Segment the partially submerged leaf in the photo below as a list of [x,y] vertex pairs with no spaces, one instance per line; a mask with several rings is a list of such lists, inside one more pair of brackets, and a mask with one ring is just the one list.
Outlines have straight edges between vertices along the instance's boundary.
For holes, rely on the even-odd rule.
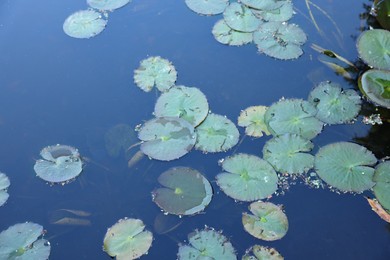
[[161,212],[156,215],[153,226],[155,233],[159,234],[160,235],[166,234],[171,232],[180,226],[183,222],[183,218],[178,218],[177,216],[163,213],[164,212]]
[[390,108],[390,72],[388,71],[371,69],[367,71],[363,74],[359,80],[359,88],[367,98],[376,104],[386,108]]
[[266,10],[274,10],[280,8],[285,2],[285,0],[242,0],[239,2],[241,2],[245,5],[255,9]]
[[121,8],[122,7],[129,3],[132,0],[87,0],[88,5],[91,6],[91,7],[99,10],[110,11]]
[[390,214],[384,209],[383,208],[376,199],[371,199],[367,197],[365,197],[367,200],[373,211],[381,218],[387,222],[390,223]]
[[390,161],[384,161],[377,165],[373,178],[374,183],[375,181],[375,185],[373,188],[374,193],[376,197],[379,202],[383,207],[386,210],[390,213]]
[[66,34],[72,37],[77,38],[90,38],[95,36],[99,34],[104,30],[108,20],[103,19],[101,13],[93,10],[83,10],[74,13],[68,17],[65,21],[63,25],[63,29]]
[[271,134],[269,131],[265,122],[264,116],[267,109],[267,107],[265,106],[251,106],[241,111],[240,115],[238,119],[238,125],[244,127],[245,127],[245,131],[246,135],[255,137],[259,137],[263,136],[263,132],[266,136]]
[[243,32],[238,31],[233,29],[227,25],[224,19],[220,19],[222,20],[217,21],[212,30],[212,33],[217,41],[223,44],[225,44],[233,46],[240,46],[249,43],[253,41],[253,33]]
[[361,59],[370,66],[378,69],[389,70],[390,68],[390,32],[386,30],[380,29],[374,29],[362,32],[357,41],[357,49]]
[[224,19],[227,25],[233,29],[238,31],[245,32],[252,32],[256,30],[261,23],[261,20],[256,17],[252,12],[251,9],[244,5],[238,4],[240,3],[233,2],[227,7],[223,13]]
[[105,134],[104,137],[106,150],[111,157],[117,157],[123,153],[128,160],[133,154],[128,148],[135,143],[137,139],[135,132],[133,128],[126,124],[117,124],[109,129]]
[[185,0],[186,5],[193,11],[199,14],[204,15],[214,15],[222,13],[228,5],[229,4],[229,0]]
[[254,246],[247,250],[246,251],[245,255],[243,256],[242,260],[282,260],[284,259],[276,249],[264,246],[256,245],[254,245]]

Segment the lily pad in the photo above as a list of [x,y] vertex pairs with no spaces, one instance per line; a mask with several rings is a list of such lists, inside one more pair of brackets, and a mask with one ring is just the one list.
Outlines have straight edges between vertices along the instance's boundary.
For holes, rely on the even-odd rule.
[[223,44],[226,44],[232,46],[240,46],[249,43],[253,41],[253,33],[243,32],[238,31],[233,29],[226,24],[225,20],[221,19],[214,26],[212,30],[212,33],[217,41]]
[[307,100],[316,107],[318,111],[316,117],[326,124],[339,124],[346,123],[350,122],[355,119],[359,112],[361,107],[361,99],[357,92],[351,89],[344,90],[337,84],[326,81],[327,82],[322,82],[311,91]]
[[185,0],[186,5],[193,11],[199,14],[204,15],[214,15],[222,13],[228,5],[229,4],[229,0]]
[[359,80],[359,88],[367,98],[376,104],[390,109],[390,72],[388,71],[376,70],[372,69],[367,71],[363,74]]
[[156,117],[162,117],[166,116],[173,117],[179,117],[187,121],[195,127],[201,123],[205,119],[209,112],[209,108],[207,100],[205,96],[199,89],[191,87],[177,86],[173,88],[162,94],[158,99],[155,106],[154,113]]
[[254,33],[253,39],[260,53],[264,53],[267,55],[275,58],[284,60],[289,59],[295,59],[302,55],[303,53],[301,46],[306,42],[307,38],[304,32],[298,26],[294,24],[290,24],[279,22],[267,22],[260,25],[259,27]]
[[0,172],[0,206],[4,205],[5,203],[8,199],[9,195],[7,192],[7,190],[10,185],[10,181],[8,177],[3,173]]
[[103,19],[102,14],[96,11],[92,10],[83,10],[74,13],[68,17],[65,21],[63,25],[63,29],[66,34],[71,37],[78,38],[90,38],[95,36],[101,33],[105,28],[108,20]]
[[34,170],[38,176],[42,179],[51,183],[63,183],[71,180],[78,176],[81,173],[83,164],[79,153],[77,149],[73,147],[66,145],[60,145],[59,144],[43,148],[40,154],[43,159],[37,160],[34,166]]
[[233,2],[227,7],[223,13],[224,19],[227,25],[233,29],[238,31],[245,32],[252,32],[256,30],[261,23],[261,19],[260,21],[252,12],[251,9],[244,5],[238,4],[240,3]]
[[136,142],[137,138],[135,132],[133,128],[126,124],[117,124],[109,129],[105,134],[104,137],[106,150],[111,157],[118,157],[120,154],[124,154],[127,160],[132,156],[131,151],[127,149]]
[[162,117],[149,120],[141,128],[138,135],[139,139],[143,141],[140,148],[142,152],[151,158],[164,161],[168,161],[180,158],[189,152],[196,142],[196,133],[194,132],[194,128],[190,123],[183,119],[175,117]]
[[264,246],[256,245],[254,245],[254,246],[247,250],[246,251],[245,255],[243,256],[242,260],[283,260],[284,258],[276,249]]
[[178,215],[192,215],[200,212],[210,203],[213,193],[212,188],[209,182],[202,174],[195,170],[187,167],[174,167],[164,172],[159,176],[158,181],[164,187],[156,189],[152,194],[153,200],[161,209],[168,213]]
[[180,245],[178,253],[178,260],[209,259],[237,260],[234,249],[232,245],[225,236],[221,233],[209,228],[205,228],[204,230],[197,230],[193,232],[188,235],[188,239],[189,245]]
[[374,8],[375,18],[384,29],[390,30],[390,21],[389,17],[390,9],[390,3],[389,1],[381,0],[375,0],[374,3]]
[[245,201],[252,201],[266,198],[272,194],[277,190],[277,186],[278,178],[276,173],[272,166],[266,161],[254,155],[244,154],[240,153],[224,159],[221,166],[225,171],[216,176],[218,186],[230,197],[236,200]]
[[360,58],[366,63],[370,66],[379,69],[390,70],[390,32],[386,30],[382,29],[374,29],[372,30],[368,30],[361,33],[357,41],[357,48]]
[[246,135],[255,137],[259,137],[263,136],[263,134],[267,135],[271,134],[267,127],[266,123],[264,121],[264,116],[267,109],[267,107],[265,106],[251,106],[241,111],[240,115],[238,118],[238,125],[244,127],[245,127],[245,131]]
[[345,192],[362,192],[373,187],[375,183],[372,180],[374,173],[374,168],[372,167],[377,161],[373,153],[364,147],[354,143],[344,142],[340,142],[323,146],[317,153],[315,157],[315,168],[317,173],[321,179],[331,186]]
[[166,91],[174,85],[177,78],[177,73],[175,68],[171,62],[158,56],[154,56],[148,58],[141,61],[139,68],[135,70],[134,75],[134,81],[136,85],[144,91],[147,92],[151,91],[154,86],[160,91]]
[[145,226],[142,220],[129,218],[125,218],[118,221],[118,222],[108,229],[105,235],[104,240],[103,250],[112,257],[116,257],[117,260],[136,259],[143,255],[147,253],[152,244],[153,236],[150,231],[144,230]]
[[223,116],[210,113],[206,118],[196,129],[198,137],[195,148],[204,152],[220,152],[225,151],[231,148],[237,144],[239,139],[239,132],[233,122]]
[[245,5],[255,9],[266,10],[274,10],[279,8],[284,4],[285,0],[242,0],[239,2],[241,2]]
[[285,236],[288,230],[288,221],[287,217],[280,206],[278,206],[270,202],[257,201],[250,204],[249,209],[252,214],[244,213],[242,217],[242,222],[246,231],[253,236],[259,239],[268,241],[272,241],[280,239]]
[[377,199],[384,209],[388,212],[390,212],[390,161],[386,161],[377,165],[373,178],[374,183],[375,181],[375,185],[373,188],[374,193]]
[[281,135],[288,133],[301,135],[303,137],[307,139],[312,139],[322,131],[323,124],[320,120],[316,118],[317,110],[314,106],[307,101],[299,99],[283,99],[278,102],[271,105],[267,110],[265,114],[265,121],[267,125],[269,130],[272,134],[276,136]]
[[305,173],[309,171],[313,167],[314,163],[314,156],[308,153],[313,149],[313,143],[306,139],[298,135],[292,134],[285,134],[271,139],[267,141],[263,148],[263,158],[269,162],[276,170],[282,173],[299,174]]
[[285,22],[292,18],[293,14],[294,14],[293,5],[291,1],[285,1],[278,1],[280,2],[278,3],[283,2],[282,6],[276,9],[266,10],[252,10],[252,11],[255,15],[257,17],[265,21],[278,22]]
[[45,260],[49,258],[50,252],[50,243],[46,240],[42,238],[43,232],[44,234],[43,228],[41,225],[30,222],[26,222],[24,223],[19,223],[12,226],[5,230],[0,233],[0,259],[10,259],[33,260]]
[[121,8],[122,7],[129,3],[132,0],[87,0],[87,4],[91,7],[100,10],[109,11]]

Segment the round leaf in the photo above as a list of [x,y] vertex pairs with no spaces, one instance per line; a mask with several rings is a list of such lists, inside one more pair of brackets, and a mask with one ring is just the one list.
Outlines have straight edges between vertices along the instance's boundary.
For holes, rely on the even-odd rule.
[[287,21],[292,18],[293,14],[294,14],[293,5],[291,1],[282,1],[283,5],[280,7],[276,9],[268,10],[252,10],[252,11],[255,15],[257,17],[265,21],[278,22],[283,22]]
[[390,70],[390,32],[386,30],[380,29],[374,29],[372,30],[365,31],[361,33],[357,41],[357,49],[360,56],[362,60],[370,66],[379,69]]
[[130,158],[131,155],[128,150],[129,147],[137,142],[137,140],[134,129],[128,125],[124,124],[117,124],[109,129],[105,134],[104,137],[106,150],[111,157],[118,157],[122,153],[126,154],[126,159]]
[[373,178],[374,183],[375,181],[375,185],[373,188],[374,193],[377,199],[384,209],[385,208],[389,213],[390,211],[390,161],[386,161],[381,163],[376,167],[375,172]]
[[268,129],[267,126],[264,121],[264,116],[267,109],[267,107],[265,106],[251,106],[241,111],[240,115],[238,119],[238,125],[244,127],[245,127],[245,131],[246,135],[255,137],[259,137],[263,136],[263,133],[267,135],[271,134]]
[[258,245],[254,245],[254,246],[247,250],[246,251],[245,255],[243,256],[242,260],[284,260],[283,256],[281,256],[279,252],[273,248]]
[[106,11],[118,9],[124,6],[130,2],[132,0],[87,0],[87,4],[93,8],[100,10],[106,10]]
[[202,15],[214,15],[222,13],[228,5],[229,4],[229,0],[185,0],[185,2],[190,9],[195,12]]
[[261,23],[261,21],[254,15],[250,9],[244,5],[238,4],[240,3],[233,2],[227,7],[223,13],[224,19],[227,25],[233,29],[238,31],[245,32],[252,32],[256,30]]
[[376,70],[372,69],[365,72],[359,80],[359,86],[360,90],[364,93],[367,98],[376,104],[390,109],[390,72],[386,71]]
[[0,206],[4,205],[4,203],[8,200],[9,194],[7,193],[7,189],[10,185],[10,183],[9,179],[5,174],[0,172]]
[[233,46],[240,46],[249,43],[253,41],[253,33],[250,33],[237,31],[233,29],[226,24],[225,20],[221,19],[214,26],[212,30],[212,32],[216,40],[221,43]]
[[83,10],[74,13],[68,17],[65,21],[63,25],[63,29],[66,34],[72,37],[77,38],[90,38],[96,36],[104,30],[108,20],[103,19],[101,14],[99,12],[92,10]]
[[268,10],[274,10],[279,8],[284,4],[285,0],[243,0],[239,1],[241,2],[247,6],[248,6],[255,9]]

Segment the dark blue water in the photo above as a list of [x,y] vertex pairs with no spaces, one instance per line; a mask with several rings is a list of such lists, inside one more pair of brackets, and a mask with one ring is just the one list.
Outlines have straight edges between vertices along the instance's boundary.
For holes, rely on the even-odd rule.
[[[293,1],[298,12],[291,21],[298,24],[307,33],[309,40],[304,46],[305,54],[297,60],[281,62],[257,53],[255,45],[240,47],[227,47],[216,42],[211,33],[212,25],[222,17],[202,17],[189,10],[182,0],[135,0],[127,6],[110,14],[107,28],[100,36],[87,40],[69,38],[61,29],[66,17],[77,10],[86,9],[86,1],[42,0],[2,0],[0,4],[0,170],[8,175],[11,181],[9,201],[0,209],[0,231],[18,222],[31,221],[43,225],[52,246],[50,259],[110,259],[102,249],[103,238],[108,228],[123,217],[141,218],[149,230],[155,233],[153,223],[160,210],[151,200],[151,191],[158,186],[157,177],[171,166],[190,166],[200,171],[211,180],[222,170],[216,162],[233,152],[205,155],[195,150],[177,161],[161,162],[145,159],[129,170],[124,158],[111,159],[105,150],[103,135],[109,128],[119,123],[135,126],[151,118],[157,93],[143,93],[133,84],[133,71],[139,66],[139,62],[149,56],[161,56],[172,61],[178,72],[178,84],[197,87],[207,96],[212,111],[226,116],[235,122],[241,110],[252,105],[269,105],[283,97],[306,98],[313,86],[323,80],[332,80],[347,88],[354,87],[317,60],[318,54],[309,47],[313,43],[332,50],[352,61],[357,61],[355,39],[359,34],[359,27],[365,26],[365,20],[360,20],[359,14],[364,12],[363,4],[367,1],[343,1],[321,0],[314,1],[332,17],[339,27],[343,37],[335,37],[335,26],[317,10],[312,10],[326,37],[320,36],[310,21],[304,1]],[[280,241],[268,242],[257,240],[244,231],[241,222],[241,213],[247,211],[248,203],[236,203],[228,197],[212,182],[215,192],[214,198],[203,214],[183,218],[180,227],[165,235],[155,235],[152,247],[143,259],[176,259],[178,243],[184,241],[190,231],[207,225],[222,231],[231,241],[240,258],[251,245],[258,244],[275,247],[286,259],[390,259],[390,227],[373,213],[362,195],[338,194],[322,189],[311,189],[301,184],[294,185],[284,196],[274,196],[270,202],[284,205],[289,221],[289,232]],[[33,165],[43,147],[59,143],[78,147],[82,155],[90,159],[80,177],[70,184],[51,186],[35,176]],[[360,122],[361,118],[353,125],[327,127],[315,140],[315,153],[319,147],[337,141],[350,141],[360,139],[369,146],[374,143],[377,157],[387,156],[388,144],[375,141],[387,132],[378,128],[374,131]],[[49,223],[52,212],[63,208],[90,211],[91,226],[60,226]],[[247,137],[235,151],[259,155],[267,138],[253,139]]]

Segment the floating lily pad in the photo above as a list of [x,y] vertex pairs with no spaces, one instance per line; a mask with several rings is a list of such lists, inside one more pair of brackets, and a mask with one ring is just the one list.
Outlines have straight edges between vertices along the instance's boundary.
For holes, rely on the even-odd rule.
[[176,86],[160,96],[157,101],[155,107],[154,113],[156,117],[165,117],[163,116],[178,117],[184,119],[194,126],[194,127],[198,125],[205,119],[209,112],[209,108],[207,100],[205,96],[199,89],[191,87],[180,86]]
[[379,69],[390,70],[390,32],[386,30],[382,29],[373,29],[361,33],[357,41],[357,49],[361,59],[370,66]]
[[187,167],[174,167],[164,172],[159,176],[158,181],[164,187],[156,189],[153,193],[153,201],[167,213],[178,215],[192,215],[200,212],[210,203],[213,193],[212,188],[209,182],[202,174],[195,170]]
[[263,133],[267,135],[271,134],[268,129],[266,124],[264,121],[264,116],[267,109],[267,107],[265,106],[251,106],[241,111],[240,115],[238,119],[238,125],[244,127],[245,127],[245,131],[246,135],[255,137],[259,137],[263,136]]
[[245,5],[255,9],[266,10],[274,10],[279,8],[283,5],[286,0],[242,0],[239,2],[241,2]]
[[250,204],[249,209],[252,214],[244,213],[242,217],[242,222],[246,231],[254,237],[268,241],[272,241],[280,239],[286,235],[288,228],[288,221],[287,217],[283,211],[281,207],[269,202],[256,201]]
[[243,32],[238,31],[233,29],[226,24],[225,20],[221,19],[214,26],[212,30],[212,33],[217,41],[223,44],[225,44],[233,46],[240,46],[249,43],[253,41],[253,33]]
[[265,114],[265,121],[267,125],[270,132],[274,135],[280,135],[288,133],[301,135],[303,137],[307,139],[311,139],[321,132],[323,124],[320,120],[315,117],[317,113],[317,109],[313,105],[306,101],[299,99],[283,99],[276,103],[275,103],[268,108]]
[[314,163],[314,156],[308,153],[313,149],[313,143],[306,139],[298,135],[292,134],[285,134],[271,139],[267,141],[263,148],[263,158],[269,162],[276,170],[282,173],[286,172],[292,174],[300,174],[308,172],[313,167]]
[[272,166],[266,161],[254,155],[244,154],[240,153],[224,159],[221,166],[225,171],[216,176],[218,186],[231,198],[242,201],[252,201],[266,198],[272,194],[277,190],[277,186],[278,178],[276,173]]
[[225,151],[231,148],[237,144],[239,139],[239,132],[234,123],[225,117],[220,115],[214,114],[209,114],[203,122],[196,129],[198,137],[195,148],[204,152],[220,152]]
[[178,255],[178,260],[209,259],[237,260],[233,246],[223,234],[212,229],[207,228],[203,230],[197,230],[193,232],[188,235],[188,239],[189,245],[180,245]]
[[63,25],[63,29],[66,34],[72,37],[77,38],[90,38],[96,36],[104,30],[108,20],[103,19],[102,14],[96,11],[92,10],[83,10],[74,13],[68,17],[65,21]]
[[300,46],[306,42],[307,38],[304,32],[298,26],[294,24],[290,24],[279,22],[267,22],[260,25],[259,27],[254,33],[253,39],[260,53],[264,53],[267,55],[275,58],[284,60],[289,59],[295,59],[304,54]]
[[4,205],[4,203],[8,200],[9,194],[7,192],[8,187],[10,186],[10,182],[8,177],[3,173],[0,172],[0,206]]
[[254,245],[254,246],[247,250],[246,251],[245,255],[243,256],[242,260],[282,260],[284,259],[276,249],[268,247],[258,245]]
[[119,260],[124,259],[136,259],[143,255],[147,253],[152,244],[153,236],[150,231],[145,230],[145,225],[140,219],[125,218],[118,221],[118,222],[108,229],[105,235],[104,240],[103,250],[109,255]]
[[186,5],[193,11],[199,14],[204,15],[214,15],[222,13],[228,5],[229,4],[229,0],[185,0]]
[[148,58],[141,61],[139,68],[135,70],[134,75],[134,81],[136,85],[144,91],[147,92],[151,91],[154,86],[160,91],[166,91],[174,85],[177,78],[177,73],[175,68],[171,62],[158,56],[154,56]]
[[91,7],[99,10],[103,10],[108,11],[118,9],[124,6],[130,2],[132,0],[87,0],[87,4]]
[[375,15],[375,17],[376,19],[383,28],[384,29],[390,30],[390,21],[389,17],[390,11],[390,3],[389,1],[381,0],[375,0],[374,3],[374,8],[373,12]]
[[388,212],[390,212],[390,161],[386,161],[381,163],[376,167],[375,172],[373,178],[374,183],[375,181],[375,185],[373,188],[374,193],[377,199],[384,209]]
[[376,70],[372,69],[365,72],[359,80],[359,87],[366,97],[373,102],[378,105],[388,108],[390,108],[390,72],[386,71]]
[[276,9],[266,10],[252,10],[252,11],[255,15],[257,17],[265,21],[278,22],[283,22],[287,21],[292,18],[293,14],[294,14],[293,5],[291,1],[284,0],[286,1],[280,1],[277,3],[283,2],[282,6]]
[[12,226],[5,230],[0,233],[0,259],[11,259],[34,260],[45,260],[49,258],[50,252],[50,243],[46,240],[42,238],[43,232],[44,234],[43,228],[41,225],[30,222],[26,222],[24,223],[19,223]]
[[36,172],[37,176],[46,181],[53,183],[63,183],[72,180],[80,174],[82,170],[82,161],[79,153],[77,149],[73,147],[65,145],[58,145],[48,146],[42,149],[40,153],[43,159],[37,160],[34,166],[34,171]]
[[251,9],[244,5],[238,4],[240,3],[233,2],[227,7],[223,13],[224,19],[227,25],[233,29],[238,31],[245,32],[252,32],[256,30],[261,23],[261,19],[260,21],[252,12]]
[[190,123],[183,119],[174,117],[163,117],[150,120],[145,123],[140,130],[138,135],[139,139],[143,141],[140,148],[142,152],[151,158],[164,161],[168,161],[180,158],[189,152],[196,142],[196,133],[194,132],[194,128]]
[[137,142],[137,138],[135,132],[133,128],[126,124],[117,124],[109,129],[105,134],[104,137],[106,150],[111,157],[117,157],[123,153],[128,160],[132,156],[131,152],[128,148]]
[[311,91],[307,100],[316,107],[318,111],[316,117],[325,123],[330,124],[339,124],[351,122],[358,114],[360,110],[361,104],[361,99],[357,92],[351,89],[344,90],[337,84],[325,81],[327,82],[322,82]]
[[321,179],[331,186],[345,192],[360,192],[372,188],[375,184],[372,180],[374,174],[374,170],[371,166],[375,164],[377,160],[371,151],[368,150],[364,147],[357,144],[346,142],[340,142],[323,146],[317,153],[315,157],[315,168],[317,173]]

